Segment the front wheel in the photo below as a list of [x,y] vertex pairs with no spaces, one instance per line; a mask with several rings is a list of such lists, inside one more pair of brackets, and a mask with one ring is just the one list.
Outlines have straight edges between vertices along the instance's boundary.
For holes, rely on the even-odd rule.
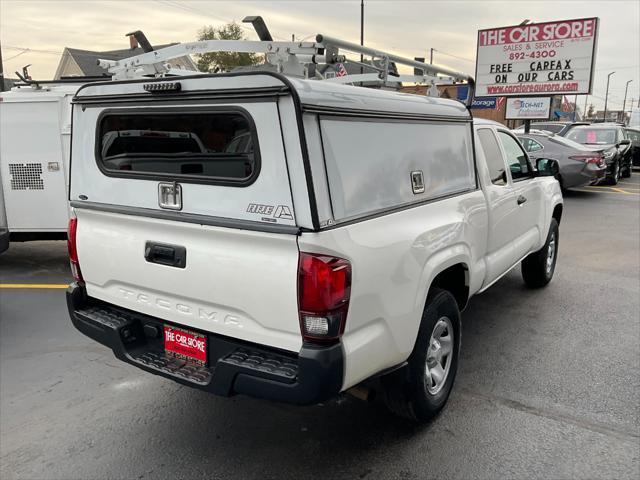
[[625,168],[621,175],[624,178],[630,178],[632,174],[632,165],[630,161]]
[[385,402],[390,410],[397,415],[419,422],[426,422],[435,416],[444,406],[451,391],[457,370],[461,331],[460,314],[456,300],[449,291],[434,288],[427,300],[413,352],[407,362],[407,366],[381,378]]
[[619,161],[615,160],[614,163],[611,176],[609,178],[609,183],[612,185],[617,185],[618,182],[620,178],[620,170],[621,170]]
[[532,288],[539,288],[547,285],[551,280],[555,270],[559,241],[559,229],[556,219],[552,218],[547,239],[544,246],[539,250],[527,256],[521,263],[521,270],[524,281],[526,285]]

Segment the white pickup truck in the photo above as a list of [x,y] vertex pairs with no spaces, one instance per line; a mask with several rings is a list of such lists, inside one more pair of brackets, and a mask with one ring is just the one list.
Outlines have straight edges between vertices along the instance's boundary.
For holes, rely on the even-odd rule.
[[[287,77],[274,73],[244,73],[92,83],[81,87],[74,100],[70,198],[73,215],[69,227],[69,252],[75,280],[66,294],[72,322],[81,332],[112,349],[118,359],[189,386],[226,396],[241,394],[297,404],[317,403],[353,388],[380,388],[391,410],[422,422],[434,416],[446,402],[456,374],[462,326],[460,314],[471,296],[486,289],[520,263],[525,283],[534,288],[546,285],[554,274],[563,205],[555,161],[539,159],[535,168],[514,136],[500,124],[472,119],[465,106],[456,101]],[[138,131],[134,141],[104,146],[119,132]],[[177,131],[199,139],[204,148],[180,146]]]

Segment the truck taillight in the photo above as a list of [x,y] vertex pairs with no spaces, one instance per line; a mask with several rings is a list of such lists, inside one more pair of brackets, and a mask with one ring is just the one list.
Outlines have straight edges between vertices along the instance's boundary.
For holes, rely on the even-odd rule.
[[77,218],[73,217],[74,218],[70,218],[68,226],[68,249],[70,264],[71,269],[73,277],[77,282],[84,282],[81,271],[77,251],[76,237],[77,231]]
[[351,284],[351,263],[347,260],[331,256],[301,252],[299,257],[298,274],[298,291],[299,311],[301,330],[304,341],[316,343],[333,343],[337,341],[344,331],[349,303]]

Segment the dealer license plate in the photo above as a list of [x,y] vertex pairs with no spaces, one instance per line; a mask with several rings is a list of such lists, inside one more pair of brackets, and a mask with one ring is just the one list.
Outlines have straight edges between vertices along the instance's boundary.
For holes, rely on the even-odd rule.
[[207,359],[207,337],[201,334],[169,326],[164,325],[164,343],[165,353],[174,357],[195,362],[202,365],[206,365]]

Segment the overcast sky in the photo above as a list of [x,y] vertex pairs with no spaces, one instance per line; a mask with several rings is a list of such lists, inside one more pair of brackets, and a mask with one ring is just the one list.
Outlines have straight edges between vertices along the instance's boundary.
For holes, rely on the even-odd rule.
[[[145,32],[152,44],[193,41],[202,25],[220,25],[233,20],[240,21],[245,15],[263,15],[274,36],[289,40],[293,34],[300,39],[321,33],[359,42],[360,1],[281,0],[245,1],[197,0],[79,0],[75,1],[41,0],[0,0],[0,33],[5,75],[13,77],[12,73],[26,64],[32,64],[31,73],[34,78],[47,79],[53,76],[64,46],[90,50],[108,50],[128,47],[127,32],[139,29]],[[477,29],[514,25],[525,19],[537,22],[597,16],[601,19],[593,95],[588,100],[599,108],[604,104],[607,72],[617,71],[611,78],[609,108],[618,109],[622,107],[626,81],[630,80],[628,100],[640,98],[640,1],[590,0],[504,1],[437,1],[433,0],[413,1],[365,0],[365,44],[409,57],[428,56],[429,48],[435,48],[434,62],[474,74]],[[247,30],[248,38],[256,37],[251,30]],[[583,106],[584,99],[578,99],[578,105]]]

